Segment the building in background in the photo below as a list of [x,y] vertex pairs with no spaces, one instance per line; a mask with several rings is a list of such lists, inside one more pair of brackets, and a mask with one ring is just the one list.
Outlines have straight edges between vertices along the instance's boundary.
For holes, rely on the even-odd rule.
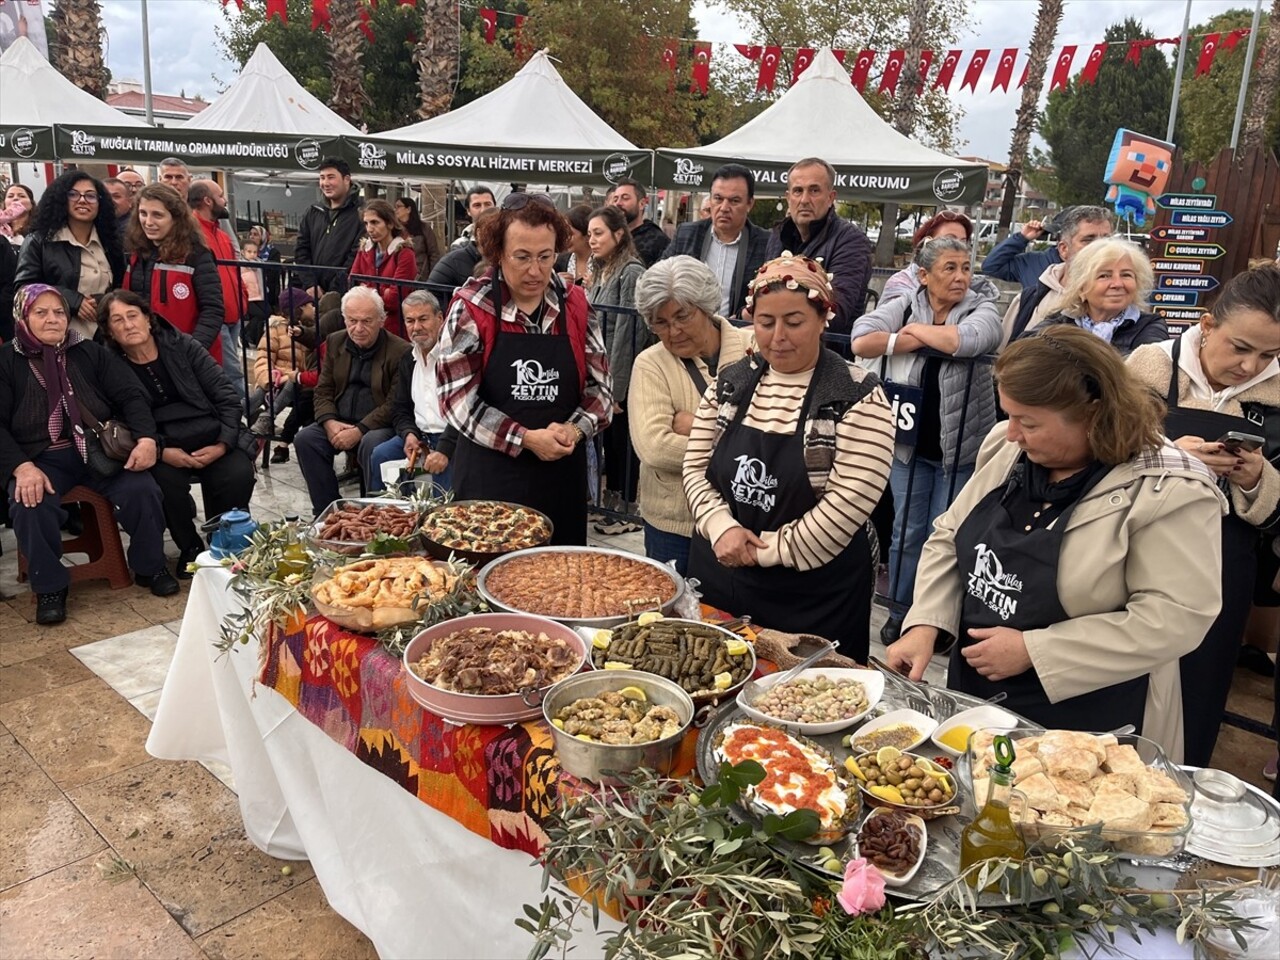
[[[173,127],[182,125],[208,106],[208,102],[199,97],[189,98],[183,94],[175,95],[152,94],[152,109],[154,122],[157,127]],[[142,83],[135,80],[112,81],[108,86],[107,103],[123,112],[146,121],[145,100]]]
[[[1023,177],[1020,183],[1019,192],[1014,210],[1013,223],[1020,224],[1032,220],[1047,220],[1060,210],[1060,205],[1036,189]],[[981,208],[981,221],[995,221],[999,219],[1004,192],[1004,176],[1008,165],[980,157],[960,157],[966,161],[985,164],[988,168],[988,177]]]

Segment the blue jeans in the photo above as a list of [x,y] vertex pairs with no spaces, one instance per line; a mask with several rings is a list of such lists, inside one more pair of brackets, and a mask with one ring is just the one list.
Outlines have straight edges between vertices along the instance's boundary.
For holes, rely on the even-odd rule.
[[[405,458],[404,442],[400,437],[395,436],[377,446],[373,451],[370,458],[370,467],[371,473],[367,485],[368,492],[382,491],[386,488],[382,478],[381,468],[384,463]],[[449,464],[441,473],[430,476],[435,483],[445,489],[451,489],[452,459]],[[424,440],[434,448],[440,440],[441,434],[427,434]]]
[[[911,604],[919,558],[925,541],[933,529],[933,521],[950,506],[950,472],[939,462],[915,457],[911,463],[904,464],[895,457],[891,466],[890,483],[894,500],[894,516],[888,566],[890,581],[891,615],[895,618],[902,618]],[[959,468],[955,475],[954,492],[957,496],[972,474],[974,467],[970,464]],[[911,482],[910,501],[906,492],[914,464],[915,475]],[[906,517],[905,539],[903,535],[904,512]]]
[[691,538],[681,536],[663,531],[646,522],[643,525],[645,555],[651,559],[666,563],[674,560],[678,572],[683,576],[687,575],[691,542]]

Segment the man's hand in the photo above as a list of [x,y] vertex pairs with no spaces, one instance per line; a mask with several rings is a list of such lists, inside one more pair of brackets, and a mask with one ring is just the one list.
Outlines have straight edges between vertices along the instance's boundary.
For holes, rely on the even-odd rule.
[[335,449],[343,451],[354,449],[360,442],[363,437],[363,433],[355,425],[349,425],[341,428],[331,442]]
[[159,458],[163,463],[177,469],[199,469],[200,465],[191,455],[177,447],[166,447]]
[[1045,234],[1045,229],[1042,221],[1038,220],[1032,220],[1025,223],[1021,229],[1021,234],[1029,241],[1034,241],[1039,239]]
[[56,494],[55,489],[46,474],[31,462],[27,461],[19,465],[14,472],[15,487],[14,491],[15,501],[27,507],[34,507],[41,503],[45,494]]
[[528,430],[524,434],[522,446],[543,461],[554,461],[569,455],[574,451],[575,443],[566,442],[559,427],[567,429],[564,424],[552,424],[549,428]]
[[908,676],[913,681],[918,682],[923,679],[927,667],[932,657],[939,632],[938,628],[924,625],[917,625],[908,630],[896,641],[887,647],[886,658],[888,665],[893,669]]
[[1032,667],[1032,661],[1027,650],[1022,631],[1004,627],[974,628],[968,631],[970,636],[980,642],[961,647],[960,653],[977,672],[986,679],[997,682],[1023,673]]
[[339,421],[331,419],[324,422],[323,426],[327,437],[331,445],[336,445],[336,440],[339,434],[347,425]]
[[408,460],[415,460],[417,453],[422,446],[420,439],[416,434],[411,432],[404,438],[404,451],[405,455]]
[[738,526],[729,529],[718,538],[713,548],[718,562],[723,566],[731,568],[757,565],[757,551],[766,548],[767,544],[758,536],[744,527]]
[[431,451],[424,461],[424,469],[431,474],[439,474],[443,472],[448,468],[449,462],[449,458],[439,451]]
[[694,418],[693,413],[686,411],[677,411],[672,418],[672,429],[674,433],[686,437],[690,436]]
[[191,453],[191,458],[195,461],[200,468],[206,467],[226,454],[228,450],[227,444],[219,442],[199,449]]
[[125,463],[124,469],[133,472],[140,472],[148,470],[155,464],[157,457],[157,448],[155,440],[148,438],[139,438]]

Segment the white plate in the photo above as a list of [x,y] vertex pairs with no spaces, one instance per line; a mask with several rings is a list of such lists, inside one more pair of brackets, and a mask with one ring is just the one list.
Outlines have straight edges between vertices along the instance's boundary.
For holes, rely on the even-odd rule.
[[934,719],[920,712],[905,708],[901,708],[887,713],[866,723],[853,735],[850,748],[855,753],[867,752],[865,748],[858,745],[858,740],[868,734],[887,727],[902,724],[910,725],[919,731],[919,736],[908,745],[899,747],[905,752],[910,751],[926,740],[938,725]]
[[[876,670],[815,667],[802,671],[795,679],[815,679],[819,677],[826,677],[834,681],[856,681],[863,685],[868,701],[867,707],[857,715],[839,720],[821,723],[804,723],[781,720],[755,709],[746,699],[746,687],[738,693],[736,703],[749,717],[758,722],[770,724],[811,736],[833,733],[850,727],[869,714],[883,696],[885,682],[884,675]],[[786,671],[782,671],[757,680],[761,687],[767,689],[780,680]]]
[[968,726],[975,731],[989,729],[1004,732],[1011,730],[1019,725],[1018,717],[994,705],[980,705],[956,714],[940,725],[932,733],[932,742],[941,750],[954,759],[966,752],[967,748],[956,750],[942,742],[939,738],[958,726]]
[[[928,832],[924,820],[918,816],[909,813],[905,819],[906,826],[919,832],[920,844],[919,854],[916,861],[905,873],[897,875],[888,872],[878,867],[884,879],[886,886],[893,887],[902,887],[909,883],[917,873],[924,861],[928,843]],[[894,814],[900,814],[904,811],[887,808],[875,808],[868,814],[867,821],[873,817]],[[858,833],[860,838],[861,826]]]
[[[1230,866],[1249,867],[1264,867],[1280,865],[1280,839],[1259,845],[1238,845],[1220,843],[1221,835],[1215,836],[1212,832],[1199,829],[1192,805],[1192,826],[1187,838],[1184,852]],[[1266,793],[1247,781],[1241,781],[1251,795],[1250,799],[1260,805],[1267,813],[1270,821],[1280,817],[1280,803]],[[1199,768],[1182,765],[1182,770],[1193,776]]]

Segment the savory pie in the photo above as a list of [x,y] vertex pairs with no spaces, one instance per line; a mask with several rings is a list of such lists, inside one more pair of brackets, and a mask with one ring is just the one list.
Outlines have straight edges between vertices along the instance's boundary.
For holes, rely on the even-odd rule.
[[430,512],[421,529],[427,538],[445,548],[480,553],[505,553],[546,544],[550,540],[552,532],[549,522],[542,514],[529,508],[492,501],[467,501],[444,505]]
[[551,550],[506,558],[489,569],[484,582],[485,589],[505,608],[554,618],[579,619],[618,617],[658,608],[675,598],[678,587],[672,575],[649,563],[602,551],[557,551]]
[[356,629],[380,629],[411,623],[419,618],[422,604],[437,600],[457,587],[459,577],[439,562],[420,557],[386,557],[359,561],[336,568],[331,577],[315,585],[312,595],[318,610],[341,625]]

